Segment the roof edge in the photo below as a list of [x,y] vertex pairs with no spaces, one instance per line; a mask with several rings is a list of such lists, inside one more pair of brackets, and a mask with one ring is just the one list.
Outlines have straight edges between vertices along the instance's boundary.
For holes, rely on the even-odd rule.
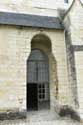
[[18,13],[14,13],[10,12],[12,13],[8,12],[0,12],[0,24],[7,25],[15,25],[19,26],[34,27],[42,28],[55,29],[64,29],[63,25],[58,17],[44,16],[36,15],[28,14]]
[[[73,0],[71,5],[67,11],[65,13],[63,19],[64,20],[66,16],[69,12],[73,6],[76,0]],[[78,1],[81,3],[82,7],[83,5],[83,4],[81,0]]]
[[83,4],[82,0],[80,0],[81,5],[83,6]]
[[63,19],[64,20],[66,16],[69,12],[73,6],[75,1],[76,0],[73,0],[71,5],[65,13]]

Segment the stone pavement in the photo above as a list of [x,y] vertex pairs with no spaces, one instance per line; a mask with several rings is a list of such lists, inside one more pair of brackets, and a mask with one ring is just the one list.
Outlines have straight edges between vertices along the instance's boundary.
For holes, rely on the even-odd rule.
[[58,114],[53,111],[48,110],[46,111],[40,111],[28,112],[27,115],[27,119],[25,120],[8,120],[0,122],[0,125],[81,125],[81,123],[77,122],[67,118],[62,118],[62,119],[57,115]]
[[81,125],[81,123],[73,122],[68,121],[64,120],[58,120],[54,121],[45,121],[37,122],[33,122],[19,121],[5,121],[1,123],[0,124],[1,125]]

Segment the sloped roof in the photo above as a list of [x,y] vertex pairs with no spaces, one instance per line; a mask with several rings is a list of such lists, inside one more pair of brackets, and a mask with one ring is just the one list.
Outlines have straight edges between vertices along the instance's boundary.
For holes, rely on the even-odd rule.
[[[74,0],[73,0],[71,5],[67,11],[65,13],[63,18],[63,20],[66,16],[71,10],[73,6],[77,0]],[[80,6],[81,4],[83,7],[83,0],[78,0],[80,2]]]
[[39,27],[53,29],[63,29],[63,26],[60,21],[58,17],[54,17],[44,16],[35,15],[23,14],[22,13],[20,14],[14,13],[0,12],[0,24],[15,25],[23,26],[34,27]]
[[80,0],[80,1],[83,6],[83,0]]

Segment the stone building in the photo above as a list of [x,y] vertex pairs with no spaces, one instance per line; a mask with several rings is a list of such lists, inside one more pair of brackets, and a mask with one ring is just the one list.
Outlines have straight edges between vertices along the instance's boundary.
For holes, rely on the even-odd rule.
[[28,110],[43,110],[47,109],[52,110],[59,110],[63,106],[68,106],[73,108],[78,113],[81,118],[83,118],[83,61],[83,4],[83,0],[45,0],[5,0],[0,2],[0,112],[6,114],[9,112],[19,112],[19,114],[28,112]]

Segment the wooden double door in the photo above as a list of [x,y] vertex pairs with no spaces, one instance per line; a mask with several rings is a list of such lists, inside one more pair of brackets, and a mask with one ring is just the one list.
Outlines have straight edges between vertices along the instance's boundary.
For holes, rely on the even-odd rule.
[[46,109],[50,107],[50,101],[49,86],[49,70],[48,59],[46,55],[41,51],[37,49],[33,50],[32,51],[27,62],[27,72],[28,70],[27,75],[27,110],[33,110]]

